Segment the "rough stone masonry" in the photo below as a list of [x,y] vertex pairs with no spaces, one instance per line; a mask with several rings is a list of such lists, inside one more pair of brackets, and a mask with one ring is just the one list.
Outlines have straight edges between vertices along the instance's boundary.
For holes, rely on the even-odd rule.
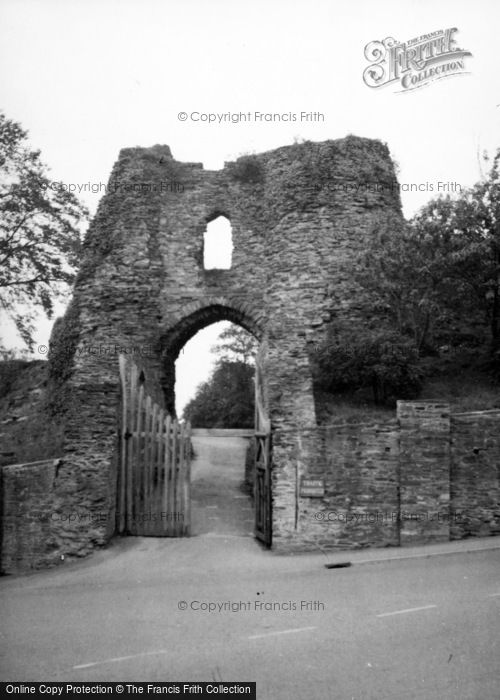
[[[448,453],[442,406],[436,405],[438,435],[426,422],[426,429],[439,462],[437,488],[427,456],[425,435],[419,439],[417,453],[401,468],[399,453],[412,455],[412,408],[400,410],[401,436],[394,425],[357,429],[347,426],[325,430],[317,427],[311,366],[311,350],[324,340],[328,323],[362,323],[357,289],[349,268],[353,257],[363,246],[376,217],[402,218],[399,190],[388,148],[378,141],[351,136],[335,141],[296,144],[260,154],[243,156],[218,171],[205,171],[201,164],[175,161],[168,146],[122,149],[85,240],[83,259],[66,316],[55,323],[50,345],[50,408],[64,427],[64,453],[56,468],[50,463],[51,496],[45,550],[30,554],[34,566],[55,563],[61,554],[82,556],[109,539],[115,531],[120,386],[117,353],[127,353],[142,369],[147,392],[174,414],[175,361],[184,344],[200,329],[216,321],[230,320],[247,329],[259,339],[265,401],[273,429],[273,548],[281,552],[322,547],[386,545],[403,543],[395,522],[350,528],[314,519],[314,512],[329,506],[360,514],[370,509],[370,501],[393,512],[402,506],[399,491],[408,495],[409,505],[426,506],[415,485],[422,453],[425,464],[425,493],[432,508],[449,503]],[[208,223],[222,214],[231,222],[233,248],[231,269],[203,269],[204,234]],[[299,483],[306,476],[325,480],[324,499],[300,497]],[[415,529],[411,523],[410,541],[448,537],[449,527]],[[78,519],[68,520],[63,514],[78,512]],[[488,505],[490,521],[499,524]],[[456,495],[466,501],[462,487]]]

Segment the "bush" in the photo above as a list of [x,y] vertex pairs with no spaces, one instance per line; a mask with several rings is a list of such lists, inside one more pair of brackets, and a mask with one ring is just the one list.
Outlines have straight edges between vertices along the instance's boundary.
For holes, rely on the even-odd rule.
[[20,372],[28,365],[27,361],[16,359],[6,359],[0,362],[0,399],[6,397],[18,377]]
[[254,184],[263,183],[265,179],[265,175],[263,167],[256,155],[250,154],[246,155],[240,156],[236,162],[229,164],[228,168],[233,178],[243,184]]
[[392,404],[398,399],[412,399],[418,396],[423,384],[424,373],[420,367],[417,349],[412,342],[396,333],[372,333],[357,337],[352,335],[348,338],[344,335],[335,342],[327,345],[318,351],[318,379],[324,389],[331,392],[354,390],[367,387],[372,388],[375,404]]

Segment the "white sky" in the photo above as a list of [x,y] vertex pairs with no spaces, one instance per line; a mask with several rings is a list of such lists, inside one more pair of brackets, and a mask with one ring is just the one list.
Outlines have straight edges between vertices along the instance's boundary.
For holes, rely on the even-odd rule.
[[[478,152],[500,146],[500,89],[497,33],[500,25],[500,4],[495,0],[412,1],[252,0],[0,0],[0,73],[1,109],[29,131],[32,146],[40,149],[54,179],[69,183],[106,183],[121,147],[168,144],[177,160],[203,162],[206,168],[217,169],[242,153],[269,150],[301,138],[319,141],[353,134],[385,140],[400,168],[400,183],[456,182],[466,187],[479,179]],[[393,85],[371,90],[362,81],[365,44],[391,36],[401,41],[455,26],[457,44],[474,55],[466,60],[468,75],[441,80],[409,93],[397,93]],[[179,121],[178,112],[323,112],[325,122],[211,124]],[[209,359],[205,349],[215,341],[215,337],[196,347],[177,385],[182,404],[206,373]],[[405,216],[411,216],[433,193],[402,193]],[[38,342],[47,344],[51,324],[41,319]],[[94,213],[99,194],[83,193],[82,198]],[[19,345],[7,323],[3,335],[5,342]],[[204,332],[215,336],[214,327]]]

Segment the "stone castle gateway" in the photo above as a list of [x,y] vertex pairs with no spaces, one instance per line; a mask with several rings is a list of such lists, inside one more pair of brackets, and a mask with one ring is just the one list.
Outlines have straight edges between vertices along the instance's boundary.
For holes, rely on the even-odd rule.
[[[298,144],[258,155],[243,157],[218,172],[205,171],[201,164],[174,161],[168,146],[122,150],[112,173],[108,188],[86,237],[84,257],[69,310],[52,333],[50,363],[66,426],[67,482],[74,485],[80,507],[105,511],[113,504],[116,475],[116,426],[119,391],[116,354],[101,349],[114,347],[147,349],[133,360],[141,364],[148,392],[174,413],[175,361],[184,344],[200,329],[216,321],[229,320],[250,331],[260,341],[259,364],[263,369],[263,393],[273,430],[273,534],[275,547],[292,544],[296,534],[295,471],[297,462],[307,466],[314,448],[310,439],[297,439],[296,430],[316,428],[316,420],[310,360],[311,345],[321,341],[326,324],[332,320],[332,312],[343,318],[356,318],[356,290],[349,276],[349,259],[358,249],[376,214],[387,211],[401,216],[394,171],[387,147],[376,141],[351,137],[337,141]],[[203,266],[203,242],[207,223],[222,214],[231,222],[233,250],[230,270],[206,270]],[[99,541],[110,535],[111,531],[93,533]],[[97,354],[84,351],[92,346]]]
[[[293,145],[236,160],[219,171],[205,171],[201,164],[176,162],[167,146],[122,149],[85,240],[84,254],[71,303],[64,317],[55,323],[50,345],[50,406],[65,427],[63,460],[32,467],[29,472],[13,467],[4,472],[5,567],[38,566],[57,562],[61,554],[82,556],[114,535],[119,461],[120,383],[117,352],[129,353],[140,367],[147,392],[171,413],[175,411],[175,361],[184,344],[201,329],[215,321],[230,320],[251,332],[259,342],[258,361],[263,400],[272,429],[272,543],[278,552],[360,546],[388,546],[500,532],[499,483],[499,411],[451,416],[447,405],[439,402],[400,402],[397,418],[384,424],[317,426],[311,360],[314,350],[325,338],[329,323],[363,324],[350,265],[377,217],[403,217],[394,168],[387,147],[378,141],[350,136],[341,140]],[[231,222],[233,248],[231,269],[204,269],[203,261],[206,224],[222,214]],[[33,504],[50,515],[28,531],[9,518],[14,508],[27,510]],[[458,522],[438,516],[453,509],[470,513]],[[428,515],[403,522],[393,515],[402,512]],[[63,518],[64,513],[79,513],[77,520]],[[317,516],[328,509],[336,518]],[[319,483],[324,491],[313,493]]]

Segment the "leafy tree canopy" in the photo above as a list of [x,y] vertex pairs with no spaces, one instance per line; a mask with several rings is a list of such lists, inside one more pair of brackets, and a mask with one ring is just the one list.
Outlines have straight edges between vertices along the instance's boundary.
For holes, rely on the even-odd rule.
[[320,351],[317,362],[317,379],[323,389],[332,392],[352,391],[363,388],[371,388],[375,404],[394,404],[397,399],[411,399],[417,396],[422,386],[423,374],[418,365],[418,354],[415,346],[410,338],[405,338],[395,332],[380,331],[363,328],[357,331],[345,331]]
[[231,324],[219,334],[219,342],[211,348],[211,352],[218,356],[219,359],[227,361],[238,361],[248,365],[253,364],[258,345],[257,341],[254,336],[241,327]]
[[37,313],[42,309],[51,319],[54,300],[63,296],[72,282],[81,247],[80,228],[89,213],[73,194],[62,188],[61,183],[53,183],[48,177],[46,167],[41,160],[39,151],[31,150],[27,142],[27,132],[18,124],[0,113],[0,309],[13,320],[23,341],[32,348]]
[[190,420],[193,427],[214,428],[251,428],[254,424],[254,371],[252,367],[242,362],[221,360],[217,365],[210,379],[202,384],[198,389],[194,398],[186,406],[183,414],[184,420]]
[[254,426],[255,394],[253,358],[257,349],[257,340],[241,327],[232,324],[219,334],[219,342],[210,349],[218,358],[212,376],[198,388],[195,396],[184,409],[184,418],[191,421],[193,427],[216,428],[250,428]]
[[412,338],[420,354],[433,348],[446,337],[457,343],[464,335],[477,336],[480,343],[488,337],[492,351],[498,351],[500,343],[500,148],[485,179],[453,199],[449,197],[430,200],[409,223],[394,216],[377,219],[366,243],[366,250],[356,261],[354,273],[365,294],[364,298],[371,312],[387,319],[392,329]]
[[334,391],[372,385],[375,400],[384,402],[395,398],[409,398],[417,395],[422,382],[421,356],[439,354],[439,347],[453,347],[470,352],[481,349],[477,356],[500,376],[500,148],[494,157],[487,174],[482,180],[453,199],[448,197],[431,200],[409,223],[394,214],[382,214],[375,221],[366,239],[364,248],[349,270],[360,286],[359,301],[365,321],[347,328],[332,323],[329,341],[317,354],[316,371],[322,385]]

